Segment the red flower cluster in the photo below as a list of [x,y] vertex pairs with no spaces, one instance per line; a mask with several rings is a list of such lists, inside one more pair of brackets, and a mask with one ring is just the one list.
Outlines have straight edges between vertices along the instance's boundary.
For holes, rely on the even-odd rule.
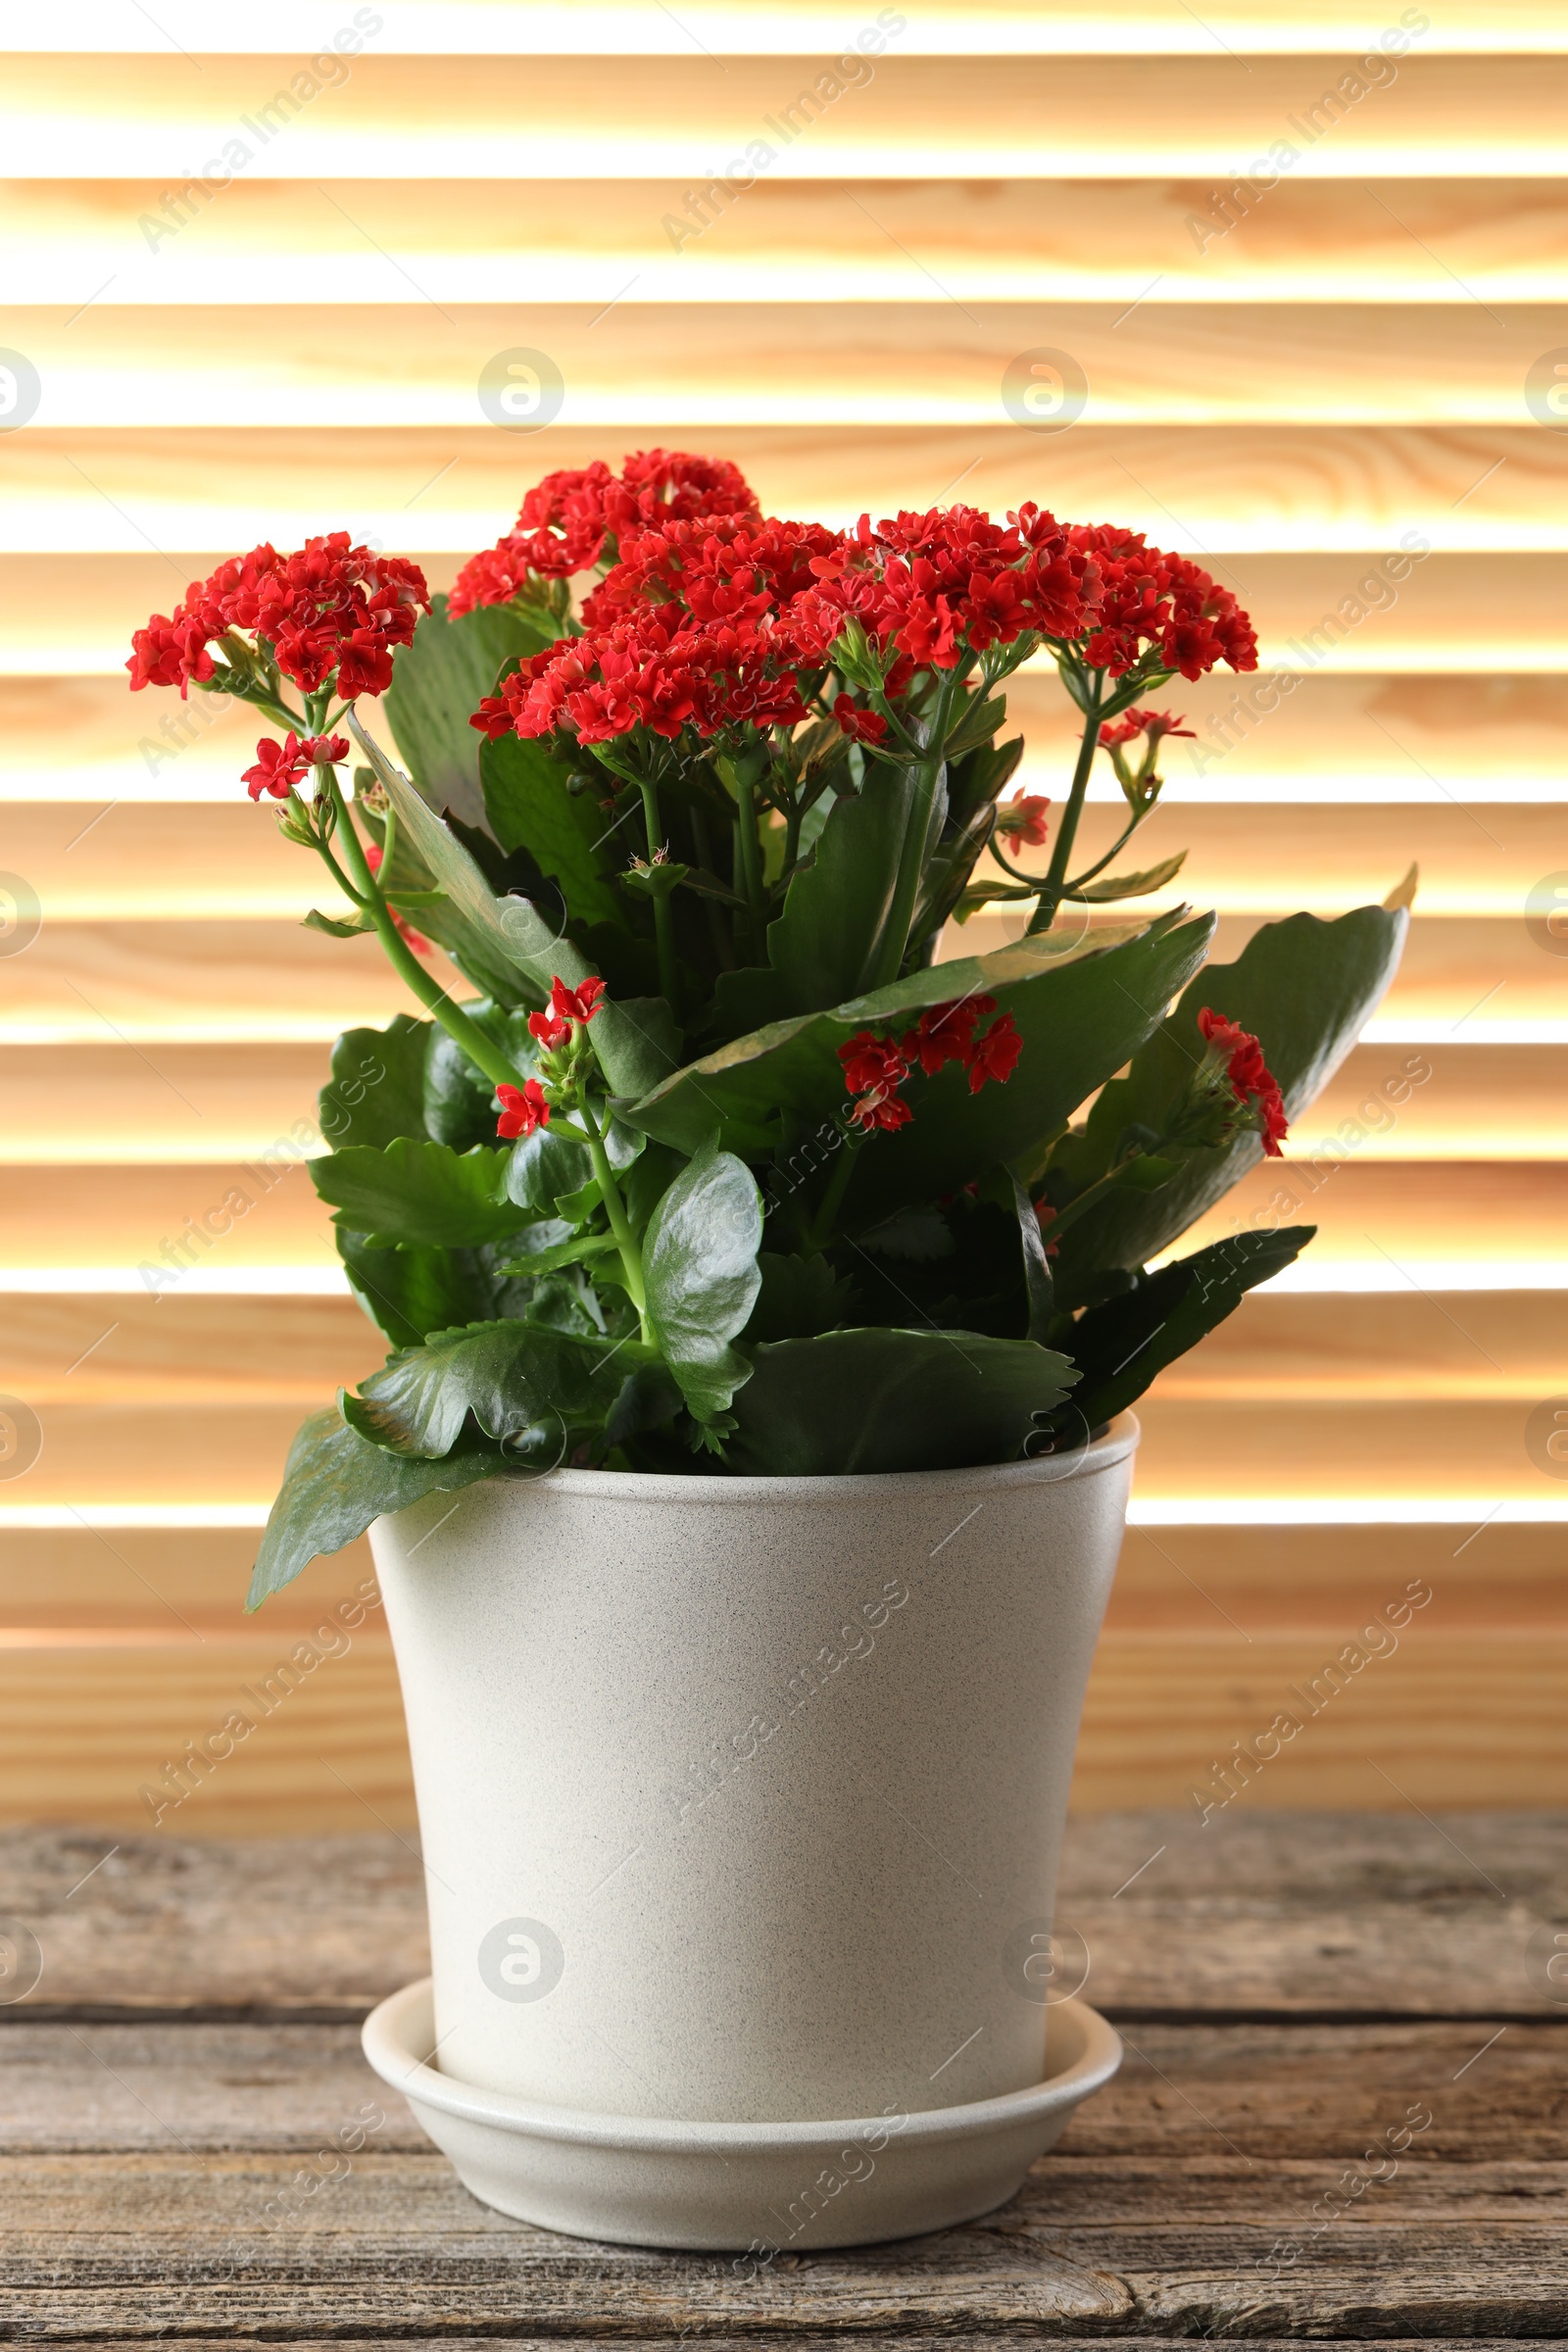
[[529,1078],[520,1089],[505,1083],[498,1085],[496,1095],[501,1106],[497,1127],[498,1138],[506,1140],[523,1139],[549,1123],[550,1109],[539,1081]]
[[1180,722],[1180,717],[1163,712],[1132,709],[1115,720],[1103,723],[1100,729],[1099,742],[1103,749],[1118,748],[1147,735],[1152,752],[1167,736],[1196,738],[1195,731],[1186,729]]
[[595,974],[584,979],[576,990],[569,989],[558,976],[553,977],[550,1005],[546,1011],[529,1013],[527,1026],[532,1037],[548,1051],[557,1051],[570,1040],[574,1021],[586,1025],[600,1008],[605,990],[605,981]]
[[872,527],[869,515],[810,563],[816,590],[799,600],[789,621],[805,661],[823,662],[848,619],[856,619],[878,649],[899,657],[887,680],[889,693],[901,692],[917,666],[954,667],[965,647],[979,653],[1032,630],[1055,639],[1075,638],[1087,624],[1086,577],[1091,567],[1054,517],[1029,505],[1001,525],[979,511],[960,506],[922,514],[906,511]]
[[968,1070],[970,1094],[977,1094],[989,1080],[1005,1084],[1020,1057],[1022,1043],[1011,1013],[1002,1013],[981,1035],[975,1035],[979,1021],[997,1010],[994,998],[973,995],[925,1008],[914,1027],[896,1040],[862,1030],[838,1049],[847,1090],[853,1098],[850,1118],[867,1130],[900,1128],[913,1117],[910,1105],[897,1092],[917,1064],[928,1077],[954,1061]]
[[858,708],[849,693],[839,693],[833,706],[834,715],[845,735],[856,741],[876,745],[883,741],[888,731],[888,721],[880,714]]
[[725,461],[656,450],[630,456],[617,476],[602,462],[549,474],[524,497],[514,530],[463,566],[447,608],[454,618],[475,608],[510,600],[527,586],[530,577],[564,578],[598,564],[612,534],[622,543],[631,534],[671,520],[733,515],[759,519],[758,501],[736,466]]
[[241,773],[254,803],[264,791],[281,801],[301,781],[310,766],[320,763],[336,765],[348,758],[350,747],[346,738],[339,736],[299,738],[291,729],[280,744],[274,739],[261,739],[257,746],[257,763]]
[[1160,665],[1193,681],[1223,660],[1237,672],[1256,668],[1257,643],[1251,624],[1232,594],[1185,557],[1150,548],[1142,536],[1115,525],[1072,525],[1065,535],[1073,555],[1086,564],[1085,588],[1093,603],[1092,622],[1083,653],[1087,664],[1119,677],[1134,666],[1148,648],[1156,647]]
[[270,645],[280,670],[308,693],[317,693],[336,671],[336,692],[345,701],[382,694],[391,682],[393,651],[411,640],[420,611],[430,610],[426,584],[418,566],[401,559],[379,556],[340,532],[309,540],[299,553],[281,557],[267,543],[223,564],[206,581],[193,583],[172,616],[155,615],[134,635],[127,664],[133,690],[151,684],[179,685],[183,699],[191,682],[203,683],[215,674],[210,645],[232,630],[251,633]]
[[1237,1100],[1255,1112],[1260,1122],[1265,1156],[1281,1156],[1280,1146],[1288,1132],[1287,1114],[1280,1088],[1266,1066],[1258,1038],[1204,1006],[1198,1015],[1198,1026],[1204,1040],[1227,1056],[1227,1074]]
[[680,626],[679,608],[660,608],[598,633],[562,642],[524,663],[506,680],[501,693],[482,702],[470,723],[493,738],[511,732],[526,737],[546,735],[564,724],[584,743],[610,740],[640,725],[672,739],[688,724],[707,737],[735,724],[794,726],[808,716],[793,670],[780,670],[766,630]]

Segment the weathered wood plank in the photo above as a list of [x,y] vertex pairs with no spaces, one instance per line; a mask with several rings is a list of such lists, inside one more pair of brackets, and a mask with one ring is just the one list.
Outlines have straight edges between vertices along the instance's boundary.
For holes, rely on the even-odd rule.
[[[1565,2013],[1526,1948],[1538,1924],[1568,1921],[1568,1814],[1542,1813],[1277,1813],[1238,1804],[1200,1824],[1194,1809],[1100,1814],[1070,1820],[1059,1893],[1060,1913],[1092,1950],[1090,1998],[1112,2011],[1557,2018]],[[9,1911],[31,1925],[46,1952],[46,1977],[26,2010],[129,2017],[142,2013],[358,2014],[427,1968],[421,1871],[413,1842],[374,1831],[354,1837],[193,1841],[176,1819],[159,1836],[0,1829],[0,1878]]]

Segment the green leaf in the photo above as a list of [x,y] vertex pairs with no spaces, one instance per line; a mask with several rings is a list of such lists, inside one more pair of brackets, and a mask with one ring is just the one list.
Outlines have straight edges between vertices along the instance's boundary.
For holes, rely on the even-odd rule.
[[481,1323],[433,1334],[423,1347],[403,1350],[362,1384],[358,1396],[344,1398],[343,1413],[366,1438],[400,1454],[442,1457],[458,1443],[469,1413],[487,1437],[507,1441],[548,1419],[557,1423],[564,1438],[571,1428],[602,1422],[632,1361],[618,1361],[612,1376],[601,1371],[611,1351],[522,1320]]
[[1188,852],[1184,850],[1147,869],[1118,876],[1108,876],[1091,883],[1073,894],[1074,901],[1084,903],[1106,903],[1153,893],[1172,880],[1185,863]]
[[1253,1231],[1234,1235],[1138,1281],[1135,1288],[1078,1317],[1070,1345],[1082,1380],[1070,1404],[1074,1427],[1087,1434],[1121,1412],[1148,1388],[1159,1371],[1188,1351],[1236,1308],[1247,1290],[1269,1279],[1294,1260],[1317,1229],[1299,1226],[1269,1233]]
[[339,1226],[335,1234],[337,1249],[358,1300],[395,1348],[420,1344],[429,1332],[513,1311],[512,1299],[520,1295],[487,1263],[485,1252],[416,1246],[392,1249],[371,1247],[364,1235]]
[[642,1245],[648,1324],[695,1417],[702,1422],[724,1410],[750,1371],[746,1359],[727,1345],[747,1324],[761,1285],[758,1254],[762,1229],[761,1205],[755,1179],[742,1160],[709,1144],[673,1181],[650,1216]]
[[733,1399],[738,1428],[727,1448],[728,1466],[737,1474],[828,1476],[940,1469],[1015,1459],[1039,1420],[1060,1403],[1077,1375],[1063,1356],[1031,1341],[1003,1340],[959,1332],[862,1329],[758,1346],[752,1379]]
[[348,919],[329,917],[313,908],[302,920],[302,926],[335,938],[346,939],[360,936],[373,929],[373,923],[368,916],[360,914]]
[[571,1264],[588,1260],[615,1250],[617,1245],[612,1235],[584,1233],[547,1246],[504,1265],[500,1270],[510,1276],[541,1276]]
[[385,1029],[354,1028],[340,1035],[332,1049],[330,1081],[318,1097],[321,1133],[336,1151],[352,1145],[381,1149],[398,1136],[422,1137],[425,1131],[422,1112],[424,1063],[434,1023],[399,1013]]
[[1026,1188],[1009,1172],[1010,1185],[1018,1223],[1028,1303],[1027,1338],[1043,1344],[1049,1332],[1054,1312],[1054,1284],[1038,1216]]
[[502,1466],[493,1447],[468,1445],[442,1461],[413,1462],[400,1460],[348,1428],[337,1409],[328,1409],[308,1418],[291,1445],[281,1489],[270,1514],[245,1604],[251,1611],[297,1577],[315,1556],[334,1554],[360,1536],[379,1517],[406,1507],[433,1491],[455,1492],[495,1473]]
[[462,1155],[440,1143],[399,1136],[381,1150],[353,1146],[310,1163],[319,1197],[336,1205],[334,1223],[364,1235],[372,1249],[425,1244],[450,1249],[473,1248],[514,1235],[528,1219],[506,1192],[511,1152],[478,1146]]
[[[1197,1025],[1199,1007],[1208,1005],[1259,1037],[1268,1066],[1281,1087],[1291,1119],[1298,1120],[1347,1055],[1395,975],[1409,920],[1407,912],[1368,906],[1328,922],[1304,913],[1259,928],[1234,964],[1205,966],[1122,1078],[1106,1086],[1091,1112],[1083,1139],[1073,1139],[1064,1154],[1076,1185],[1091,1181],[1116,1158],[1121,1136],[1131,1128],[1150,1138],[1163,1133],[1204,1050]],[[1179,1172],[1145,1199],[1122,1193],[1091,1209],[1063,1240],[1057,1288],[1074,1292],[1089,1269],[1140,1266],[1167,1248],[1263,1155],[1260,1138],[1244,1132],[1223,1149],[1168,1148]]]
[[651,1092],[681,1066],[680,1037],[670,1007],[662,997],[604,1000],[589,1032],[612,1096],[632,1102]]
[[739,1338],[748,1349],[759,1343],[816,1336],[848,1322],[852,1311],[853,1286],[837,1274],[827,1258],[820,1254],[808,1258],[762,1250],[757,1260],[762,1282],[750,1318]]
[[818,839],[813,863],[795,874],[786,891],[782,911],[766,930],[769,970],[721,975],[714,991],[722,1027],[828,1008],[866,988],[876,972],[893,911],[901,850],[916,805],[915,774],[912,764],[878,762],[856,797],[836,801]]
[[625,909],[614,881],[626,855],[626,839],[592,792],[571,792],[569,769],[539,741],[510,734],[482,742],[478,759],[484,805],[492,832],[507,851],[524,847],[564,891],[571,921],[585,925],[605,921],[625,927]]
[[399,839],[451,903],[426,926],[447,945],[481,991],[506,1006],[545,1004],[553,973],[574,984],[588,975],[588,963],[525,898],[497,899],[477,861],[364,730],[352,710],[345,722],[365,752],[398,817]]
[[[836,1118],[846,1100],[837,1048],[862,1027],[894,1027],[923,1007],[982,990],[1014,1012],[1040,997],[1031,1024],[1052,1031],[1058,997],[1066,1019],[1081,1019],[1086,997],[1103,997],[1126,1010],[1130,1034],[1140,1039],[1198,959],[1213,925],[1210,917],[1170,938],[1172,915],[1107,928],[1074,945],[1049,932],[988,954],[921,970],[828,1011],[772,1023],[687,1065],[622,1113],[633,1123],[690,1154],[715,1130],[723,1147],[759,1158],[779,1145],[785,1119],[808,1131]],[[1112,1014],[1105,1023],[1107,1061],[1082,1040],[1064,1040],[1067,1082],[1050,1095],[1066,1097],[1058,1113],[1024,1120],[1031,1136],[1048,1132],[1119,1063],[1113,1053],[1121,1033]],[[976,1105],[956,1122],[958,1138],[1017,1085],[1024,1066],[1008,1085],[970,1099],[960,1077],[951,1094]],[[955,1188],[946,1181],[902,1194],[886,1209]],[[1055,1041],[1034,1057],[1036,1088],[1048,1076]],[[960,1147],[946,1156],[963,1161],[957,1183],[969,1180],[971,1154]],[[1087,991],[1072,973],[1093,960],[1097,975]],[[879,1138],[861,1152],[862,1159],[874,1157],[896,1136]],[[1013,1152],[983,1151],[973,1156],[981,1167]]]
[[392,683],[383,701],[395,742],[419,791],[436,810],[448,806],[467,824],[483,822],[486,805],[480,789],[480,734],[468,723],[480,701],[494,691],[499,672],[511,659],[540,651],[553,641],[538,622],[508,605],[480,608],[454,621],[447,618],[447,598],[439,593],[431,599],[431,612],[418,620],[412,642],[395,653]]

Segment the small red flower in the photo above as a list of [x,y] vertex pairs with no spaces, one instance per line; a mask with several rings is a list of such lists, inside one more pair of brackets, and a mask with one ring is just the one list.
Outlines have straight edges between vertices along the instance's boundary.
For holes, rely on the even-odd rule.
[[1004,1084],[1012,1073],[1021,1054],[1022,1042],[1011,1012],[1000,1014],[986,1032],[974,1042],[967,1056],[970,1094],[978,1094],[989,1080]]
[[497,1099],[502,1106],[497,1125],[498,1138],[509,1140],[526,1137],[548,1124],[550,1112],[542,1088],[536,1079],[528,1079],[520,1089],[502,1083],[496,1089]]
[[862,1096],[851,1105],[850,1118],[868,1132],[877,1129],[895,1130],[909,1122],[913,1115],[910,1105],[904,1098],[877,1089]]
[[1238,1101],[1254,1111],[1260,1122],[1265,1156],[1281,1156],[1280,1146],[1288,1133],[1288,1119],[1280,1088],[1265,1064],[1259,1039],[1205,1006],[1199,1012],[1198,1025],[1204,1040],[1227,1056],[1227,1075]]
[[302,740],[299,747],[301,756],[311,764],[338,765],[349,758],[350,746],[348,740],[340,735],[308,737]]
[[569,1020],[559,1017],[552,1012],[531,1012],[528,1017],[527,1025],[530,1035],[547,1051],[557,1051],[567,1043],[571,1035],[571,1025]]
[[988,996],[971,996],[925,1008],[916,1026],[900,1041],[900,1051],[908,1062],[918,1061],[926,1076],[935,1075],[949,1060],[968,1064],[972,1048],[972,1033],[979,1019],[996,1010],[995,1000]]
[[899,1044],[868,1031],[860,1031],[838,1050],[848,1091],[855,1096],[876,1089],[894,1090],[904,1082],[909,1071],[909,1062]]
[[1051,797],[1018,792],[1008,803],[999,806],[997,815],[998,829],[1011,835],[1023,846],[1045,847],[1049,831],[1046,813],[1051,805]]
[[848,693],[840,693],[833,707],[834,715],[844,733],[853,740],[875,745],[883,742],[888,730],[888,721],[880,714],[858,708]]
[[558,1022],[567,1020],[589,1023],[600,1006],[607,986],[601,976],[591,975],[583,980],[575,990],[568,988],[557,975],[552,981],[550,1012]]
[[1126,744],[1147,735],[1152,750],[1168,735],[1196,739],[1195,731],[1186,729],[1180,722],[1180,715],[1135,709],[1128,710],[1121,718],[1102,724],[1099,739],[1101,746],[1106,749]]
[[256,764],[242,773],[253,803],[265,792],[279,800],[287,799],[290,792],[302,779],[309,761],[310,739],[303,745],[291,729],[280,745],[274,738],[258,741]]

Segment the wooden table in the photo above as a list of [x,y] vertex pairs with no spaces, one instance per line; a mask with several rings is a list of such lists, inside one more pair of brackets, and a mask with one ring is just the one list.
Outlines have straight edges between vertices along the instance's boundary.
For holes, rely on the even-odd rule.
[[361,2058],[356,2025],[368,2005],[425,1967],[418,1862],[398,1837],[222,1845],[52,1832],[0,1835],[0,1907],[32,1931],[45,1964],[34,1993],[0,2008],[0,2336],[85,2346],[167,2336],[193,2348],[246,2337],[285,2345],[543,2344],[565,2336],[623,2348],[700,2338],[705,2345],[973,2346],[1058,2337],[1153,2345],[1199,2334],[1316,2341],[1568,2338],[1563,2142],[1568,1988],[1546,1973],[1552,1924],[1568,1929],[1568,1822],[1548,1815],[1270,1815],[1237,1809],[1200,1830],[1192,1815],[1100,1815],[1075,1822],[1059,1909],[1093,1955],[1088,1993],[1122,2027],[1129,2057],[1116,2084],[1087,2105],[1012,2205],[970,2228],[889,2247],[780,2258],[763,2268],[573,2241],[510,2221],[475,2203]]

